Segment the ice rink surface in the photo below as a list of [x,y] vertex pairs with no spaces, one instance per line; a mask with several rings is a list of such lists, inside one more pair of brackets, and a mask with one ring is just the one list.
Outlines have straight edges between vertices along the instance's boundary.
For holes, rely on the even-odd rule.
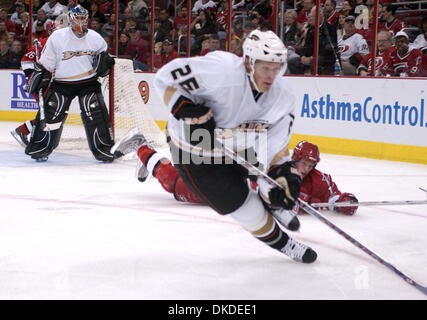
[[[227,216],[220,216],[208,207],[177,202],[153,179],[140,184],[134,176],[135,161],[118,161],[111,164],[97,163],[88,151],[54,152],[46,163],[37,163],[29,158],[8,132],[18,124],[10,122],[0,122],[0,299],[135,299],[152,300],[211,299],[277,300],[300,299],[403,299],[425,300],[426,296],[314,217],[308,215],[300,216],[301,230],[290,235],[314,248],[319,256],[315,264],[305,265],[293,261],[255,239]],[[427,286],[427,205],[362,207],[351,217],[325,212],[328,219],[420,284]],[[321,149],[321,160],[317,168],[331,174],[341,191],[353,192],[360,201],[426,200],[426,194],[417,187],[427,187],[427,166],[414,164],[323,154]]]

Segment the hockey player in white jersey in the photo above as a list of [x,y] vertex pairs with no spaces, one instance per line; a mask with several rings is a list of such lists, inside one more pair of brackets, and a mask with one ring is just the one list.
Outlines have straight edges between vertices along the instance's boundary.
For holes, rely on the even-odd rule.
[[[202,57],[176,59],[164,66],[157,72],[154,85],[170,111],[167,129],[173,162],[183,180],[198,197],[220,214],[229,214],[256,238],[299,262],[310,263],[315,261],[317,256],[315,251],[290,237],[277,224],[295,232],[299,227],[299,221],[291,210],[299,194],[301,178],[287,148],[290,138],[294,114],[295,97],[288,82],[282,76],[286,67],[286,49],[282,41],[271,31],[263,32],[254,29],[248,36],[243,45],[243,59],[228,52],[216,51]],[[255,192],[250,191],[247,182],[247,171],[237,164],[226,160],[220,151],[214,132],[215,128],[218,133],[237,133],[229,139],[224,140],[247,157],[255,166],[258,162],[254,155],[266,154],[264,161],[269,175],[278,181],[284,188],[271,188],[259,179],[261,197]],[[246,131],[258,133],[258,140],[246,146],[234,138]],[[266,143],[260,143],[262,134],[266,134]]]
[[35,69],[27,87],[28,92],[36,94],[41,90],[45,92],[44,97],[45,121],[41,121],[40,111],[36,118],[35,126],[25,153],[37,160],[45,160],[58,145],[63,127],[71,101],[77,96],[79,100],[82,120],[86,133],[90,150],[97,160],[108,162],[114,161],[110,149],[114,143],[111,126],[107,109],[101,91],[101,86],[97,76],[106,76],[114,63],[114,59],[108,55],[106,42],[97,32],[87,29],[88,11],[79,5],[69,11],[70,26],[56,31],[50,36],[43,49],[40,59],[40,64],[36,64]]

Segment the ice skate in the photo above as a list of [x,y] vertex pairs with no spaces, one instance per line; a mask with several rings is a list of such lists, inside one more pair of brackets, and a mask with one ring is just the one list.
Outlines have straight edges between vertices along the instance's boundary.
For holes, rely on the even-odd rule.
[[[161,157],[155,150],[150,148],[147,144],[145,144],[139,147],[137,152],[138,160],[135,174],[139,182],[144,182],[150,174],[150,169],[152,174],[154,174],[155,169],[160,162],[161,161]],[[150,163],[152,164],[150,167],[149,160],[154,160]]]
[[44,157],[36,158],[35,157],[35,161],[38,162],[45,162],[49,159],[48,158],[47,156],[42,156]]
[[300,228],[300,223],[295,212],[291,210],[279,209],[273,209],[272,208],[271,213],[273,216],[282,226],[291,231],[296,231]]
[[10,132],[11,134],[17,141],[21,146],[25,148],[28,144],[28,141],[27,136],[22,133],[19,129],[20,128],[15,128],[17,129],[13,130]]
[[289,238],[286,244],[280,251],[288,256],[292,259],[298,262],[309,263],[310,263],[314,262],[317,258],[317,253],[309,247],[304,245],[301,243],[289,237]]
[[111,149],[111,153],[113,154],[115,158],[119,158],[125,155],[130,153],[137,152],[138,148],[146,142],[146,140],[143,134],[139,133],[137,128],[135,128],[130,131],[120,140],[116,143],[114,145]]

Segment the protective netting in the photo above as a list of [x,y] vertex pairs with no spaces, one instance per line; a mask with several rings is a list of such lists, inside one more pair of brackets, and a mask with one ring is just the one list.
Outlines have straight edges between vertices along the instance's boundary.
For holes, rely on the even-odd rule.
[[[127,133],[134,128],[138,128],[139,132],[143,133],[150,146],[159,151],[163,151],[168,150],[165,135],[155,122],[149,110],[143,101],[138,89],[138,84],[134,77],[133,64],[131,60],[125,59],[115,59],[113,83],[110,83],[108,76],[102,80],[102,86],[105,103],[108,105],[109,91],[112,87],[114,91],[113,108],[114,111],[113,122],[115,141],[117,141]],[[80,149],[84,149],[88,148],[85,132],[80,115],[80,109],[76,98],[70,107],[69,113],[65,124],[60,144],[58,148],[63,150]]]

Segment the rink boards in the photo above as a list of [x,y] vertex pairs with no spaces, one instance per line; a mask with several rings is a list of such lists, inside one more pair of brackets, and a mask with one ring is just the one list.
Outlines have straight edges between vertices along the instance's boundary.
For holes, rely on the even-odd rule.
[[[292,76],[287,78],[294,90],[296,97],[295,122],[290,147],[293,148],[298,141],[305,139],[317,144],[321,152],[427,164],[427,96],[425,92],[426,80],[391,78],[312,77],[302,77]],[[34,117],[37,106],[34,100],[23,89],[25,82],[24,74],[19,70],[0,70],[0,80],[2,84],[0,88],[0,121],[24,121]],[[135,73],[139,91],[158,125],[163,129],[167,119],[168,112],[153,87],[154,73]],[[78,110],[76,98],[72,104],[72,109]],[[78,118],[78,114],[70,114],[70,118]],[[108,97],[107,91],[103,94]]]

